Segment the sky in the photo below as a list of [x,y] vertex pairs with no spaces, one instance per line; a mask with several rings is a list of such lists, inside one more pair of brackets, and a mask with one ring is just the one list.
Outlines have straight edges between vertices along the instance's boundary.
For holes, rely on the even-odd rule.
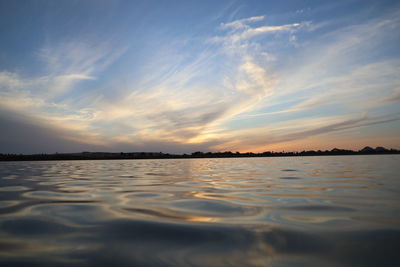
[[340,148],[358,150],[367,145],[400,149],[400,3],[396,1],[266,1],[207,1],[161,1],[61,0],[57,1],[33,0],[1,0],[0,5],[0,153],[42,153],[96,151],[123,152],[138,151],[178,153],[190,153],[196,151],[295,151]]

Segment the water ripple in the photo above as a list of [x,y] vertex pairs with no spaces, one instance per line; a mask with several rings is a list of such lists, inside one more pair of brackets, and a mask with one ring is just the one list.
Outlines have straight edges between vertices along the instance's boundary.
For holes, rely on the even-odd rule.
[[110,266],[288,266],[400,266],[398,254],[400,235],[400,204],[399,156],[345,156],[335,157],[216,159],[75,161],[29,162],[0,162],[0,266]]

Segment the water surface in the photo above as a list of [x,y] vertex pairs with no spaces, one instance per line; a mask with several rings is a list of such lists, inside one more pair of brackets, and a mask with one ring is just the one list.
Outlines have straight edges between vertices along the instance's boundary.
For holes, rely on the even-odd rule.
[[400,248],[400,155],[395,155],[361,156],[204,159],[120,160],[90,161],[5,162],[0,162],[0,266],[110,266],[375,266],[400,266],[398,252]]

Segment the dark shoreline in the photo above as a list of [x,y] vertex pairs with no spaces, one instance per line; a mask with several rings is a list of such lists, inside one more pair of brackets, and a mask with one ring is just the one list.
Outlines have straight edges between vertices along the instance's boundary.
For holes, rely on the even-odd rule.
[[196,152],[189,154],[173,154],[158,152],[131,152],[127,153],[123,152],[118,153],[106,152],[92,152],[70,153],[40,154],[33,154],[29,155],[21,154],[0,154],[0,161],[36,161],[59,160],[109,160],[132,159],[173,159],[196,158],[236,158],[259,157],[281,157],[304,156],[329,156],[352,155],[371,155],[394,154],[400,154],[400,150],[392,149],[388,149],[381,147],[374,148],[366,147],[358,151],[339,149],[335,148],[331,150],[320,151],[322,150],[314,151],[315,150],[296,152],[269,152],[255,153],[249,152],[243,153],[226,151],[228,152]]

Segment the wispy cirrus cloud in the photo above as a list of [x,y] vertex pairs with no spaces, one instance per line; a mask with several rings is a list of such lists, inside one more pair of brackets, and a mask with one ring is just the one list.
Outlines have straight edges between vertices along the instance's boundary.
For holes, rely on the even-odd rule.
[[90,106],[96,98],[92,98],[85,106],[78,103],[82,95],[73,92],[84,83],[90,83],[97,79],[96,75],[100,73],[121,56],[126,49],[113,49],[109,46],[84,43],[77,40],[63,42],[51,46],[47,44],[35,53],[41,61],[41,75],[34,76],[15,72],[0,71],[0,107],[16,114],[25,114],[29,109],[29,118],[46,128],[54,129],[59,128],[61,132],[70,133],[76,131],[74,135],[69,134],[61,135],[65,138],[70,135],[72,139],[82,138],[80,142],[97,143],[102,142],[96,137],[101,134],[90,131],[90,124],[94,119],[99,110]]
[[236,20],[228,23],[221,23],[220,26],[221,29],[229,29],[229,28],[237,30],[240,29],[246,28],[250,28],[250,26],[248,26],[248,23],[261,21],[265,19],[265,16],[256,16],[252,17],[243,19]]
[[[225,43],[231,45],[237,44],[255,37],[267,34],[272,34],[282,32],[288,32],[292,33],[306,26],[310,25],[310,22],[302,23],[295,23],[275,26],[271,26],[251,27],[245,24],[246,20],[238,20],[240,21],[235,21],[228,24],[234,25],[232,30],[227,35],[223,36],[216,36],[210,39],[210,42],[218,43],[220,42]],[[260,19],[261,20],[265,17],[255,17]],[[230,28],[228,27],[222,27],[225,28]]]
[[[393,122],[400,119],[393,110],[379,110],[384,107],[398,103],[399,73],[399,62],[397,58],[369,58],[364,61],[365,55],[378,51],[380,46],[389,38],[389,29],[396,28],[399,24],[394,15],[386,16],[328,31],[329,23],[314,23],[295,20],[270,25],[266,16],[255,16],[217,24],[206,34],[185,38],[172,34],[164,34],[157,43],[148,43],[153,48],[142,55],[130,48],[130,44],[119,44],[110,40],[99,42],[84,35],[51,43],[46,41],[36,54],[42,61],[42,75],[30,76],[20,72],[10,71],[0,72],[0,106],[10,112],[28,115],[30,121],[74,144],[89,144],[100,149],[141,150],[164,150],[168,152],[199,150],[267,150],[270,145],[281,144],[377,124]],[[301,38],[304,33],[315,36],[306,41]],[[324,34],[312,33],[318,29]],[[120,63],[123,68],[113,68]]]
[[314,118],[298,119],[272,124],[268,126],[259,128],[234,131],[229,134],[221,134],[219,137],[225,141],[221,144],[215,147],[220,150],[232,150],[237,149],[243,151],[256,151],[258,152],[267,151],[271,145],[280,144],[293,141],[304,141],[308,138],[326,134],[345,131],[373,125],[398,121],[400,120],[400,113],[394,113],[380,116],[371,116],[367,114],[334,116],[321,116]]
[[386,47],[399,38],[391,29],[398,27],[400,22],[396,15],[398,11],[393,14],[354,25],[349,26],[318,36],[314,42],[309,42],[307,46],[301,49],[301,54],[291,59],[291,65],[278,71],[279,75],[284,78],[280,80],[274,95],[270,103],[265,103],[265,107],[271,103],[275,105],[286,102],[290,98],[293,104],[282,105],[280,110],[248,114],[248,116],[262,116],[310,110],[331,105],[335,105],[345,109],[354,109],[364,110],[369,107],[387,105],[379,100],[394,95],[400,83],[398,76],[400,60],[396,57],[388,58],[384,56],[372,59],[365,56],[369,54],[384,54]]
[[[172,67],[158,72],[157,63],[147,62],[153,66],[153,74],[150,79],[144,79],[131,87],[131,94],[127,89],[127,95],[116,105],[111,102],[103,112],[106,120],[115,122],[116,119],[123,124],[126,131],[131,131],[131,133],[122,133],[115,138],[119,140],[136,140],[146,138],[159,138],[163,140],[178,141],[184,143],[203,142],[210,138],[215,130],[222,123],[245,111],[249,111],[272,93],[272,89],[276,81],[275,75],[255,59],[254,51],[245,51],[238,46],[235,54],[227,53],[225,44],[220,44],[216,47],[208,45],[195,56],[191,55],[186,58],[181,54],[170,53],[170,58],[162,58]],[[241,20],[242,24],[255,19]],[[225,32],[228,37],[235,33]],[[224,60],[230,64],[220,65]],[[212,73],[214,69],[218,69],[216,75]],[[137,124],[141,125],[138,130]]]
[[[266,150],[279,144],[285,144],[289,142],[306,140],[311,137],[322,136],[332,133],[339,132],[343,133],[377,124],[394,123],[400,119],[397,113],[392,113],[399,105],[397,93],[400,83],[397,73],[400,71],[398,58],[372,57],[365,63],[365,56],[372,53],[379,54],[384,54],[384,49],[400,38],[398,34],[393,35],[392,29],[398,27],[399,20],[396,11],[391,14],[354,25],[344,27],[338,30],[328,32],[316,38],[305,47],[300,47],[301,54],[291,58],[291,66],[276,71],[279,81],[274,87],[273,94],[262,102],[258,107],[259,112],[253,111],[241,114],[235,118],[237,122],[228,127],[231,134],[229,138],[222,134],[218,137],[225,140],[222,144],[215,147],[219,150],[228,150],[239,147],[243,150]],[[251,121],[255,122],[261,119],[272,128],[254,127],[241,131],[237,125]],[[319,114],[317,122],[328,125],[320,126],[306,122],[303,118],[315,116]],[[329,123],[332,114],[338,114],[336,122]],[[270,132],[267,134],[260,134],[260,132]],[[280,121],[278,126],[275,121]],[[349,114],[344,116],[340,114]]]

